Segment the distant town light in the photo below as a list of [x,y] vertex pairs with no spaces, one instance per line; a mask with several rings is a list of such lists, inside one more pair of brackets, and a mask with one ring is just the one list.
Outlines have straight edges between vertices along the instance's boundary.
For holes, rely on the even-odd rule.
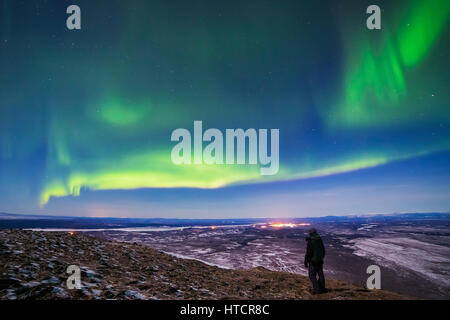
[[288,228],[286,227],[292,228],[302,226],[308,226],[311,224],[309,223],[300,223],[296,224],[292,223],[271,223],[270,226],[274,228]]

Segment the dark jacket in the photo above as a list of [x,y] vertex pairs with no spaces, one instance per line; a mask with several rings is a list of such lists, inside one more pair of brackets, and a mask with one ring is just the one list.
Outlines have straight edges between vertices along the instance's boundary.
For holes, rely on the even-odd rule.
[[307,248],[305,256],[305,266],[311,263],[314,265],[319,265],[323,263],[323,260],[325,256],[325,248],[323,244],[323,242],[320,236],[316,233],[315,233],[306,238],[307,244]]

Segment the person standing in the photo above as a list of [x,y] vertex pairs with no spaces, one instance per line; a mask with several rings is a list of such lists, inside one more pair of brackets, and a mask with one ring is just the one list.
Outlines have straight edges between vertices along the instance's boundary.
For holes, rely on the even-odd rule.
[[323,293],[327,291],[325,285],[325,279],[323,271],[323,265],[325,254],[325,248],[322,239],[315,229],[313,228],[309,230],[309,236],[306,238],[307,246],[304,263],[305,267],[308,268],[308,274],[313,287],[313,294],[318,294]]

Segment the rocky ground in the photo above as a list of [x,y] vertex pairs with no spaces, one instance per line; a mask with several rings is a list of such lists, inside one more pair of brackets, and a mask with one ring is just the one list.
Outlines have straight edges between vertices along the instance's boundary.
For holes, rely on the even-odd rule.
[[[290,273],[270,271],[260,267],[247,270],[230,270],[208,265],[198,261],[176,258],[143,245],[99,239],[83,234],[63,232],[43,232],[19,230],[0,230],[0,299],[167,299],[395,299],[404,299],[408,297],[382,290],[369,290],[336,280],[327,280],[328,293],[317,295],[310,294],[310,282],[306,277]],[[78,265],[81,269],[82,289],[68,290],[66,283],[68,276],[66,270],[69,265]]]

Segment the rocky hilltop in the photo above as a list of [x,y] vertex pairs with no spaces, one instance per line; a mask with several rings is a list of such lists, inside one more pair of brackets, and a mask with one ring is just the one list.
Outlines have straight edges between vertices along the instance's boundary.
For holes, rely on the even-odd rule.
[[[177,258],[142,245],[126,243],[95,238],[79,233],[72,234],[67,232],[42,232],[19,230],[0,230],[0,299],[184,299],[406,299],[402,295],[381,290],[372,291],[342,281],[327,280],[328,293],[317,295],[311,295],[309,279],[301,275],[272,271],[262,268],[256,268],[249,270],[235,270],[223,269],[197,261]],[[80,267],[82,288],[69,290],[66,283],[69,276],[66,272],[69,265],[76,265]]]

